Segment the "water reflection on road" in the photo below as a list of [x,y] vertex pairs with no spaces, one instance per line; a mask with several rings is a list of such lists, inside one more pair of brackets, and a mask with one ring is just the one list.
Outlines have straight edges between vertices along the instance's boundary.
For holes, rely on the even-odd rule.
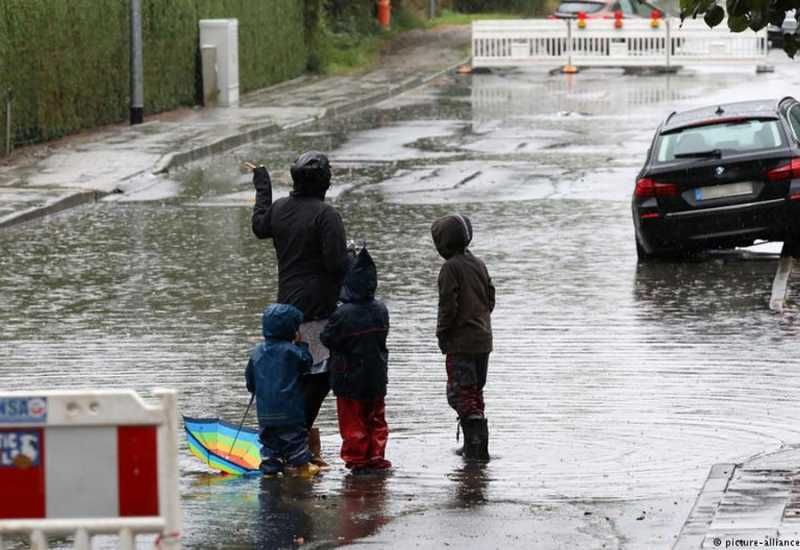
[[[670,110],[734,95],[763,95],[741,83],[742,75],[639,77],[594,71],[573,79],[518,72],[445,79],[345,121],[333,121],[223,155],[179,174],[179,194],[167,200],[101,204],[0,234],[0,325],[0,385],[4,388],[98,386],[148,389],[157,384],[179,388],[183,413],[239,420],[247,401],[242,374],[248,350],[258,338],[260,309],[277,294],[271,244],[256,241],[248,229],[252,192],[238,165],[243,158],[263,161],[273,169],[278,195],[288,192],[287,162],[302,148],[330,150],[337,180],[332,198],[344,216],[350,236],[367,239],[379,269],[379,292],[392,313],[390,380],[387,413],[392,432],[387,455],[397,467],[389,478],[350,478],[335,457],[339,441],[332,399],[326,404],[319,420],[325,446],[335,468],[313,483],[208,477],[184,448],[181,464],[187,546],[232,548],[336,545],[375,535],[393,518],[406,518],[436,542],[450,536],[414,519],[429,510],[449,510],[450,519],[475,512],[491,527],[493,511],[521,505],[541,518],[577,510],[563,523],[594,542],[660,548],[677,533],[711,464],[739,459],[800,440],[800,416],[794,403],[800,384],[796,370],[798,323],[791,313],[775,317],[766,307],[774,264],[728,255],[688,263],[636,265],[628,200],[631,188],[655,126]],[[455,209],[472,217],[475,231],[473,250],[487,262],[499,293],[494,322],[496,350],[491,359],[487,396],[494,460],[484,468],[466,467],[454,453],[455,419],[444,398],[444,369],[434,339],[439,259],[429,239],[430,221]],[[762,77],[771,89],[798,84],[780,71]],[[565,548],[579,539],[555,533],[552,542]]]

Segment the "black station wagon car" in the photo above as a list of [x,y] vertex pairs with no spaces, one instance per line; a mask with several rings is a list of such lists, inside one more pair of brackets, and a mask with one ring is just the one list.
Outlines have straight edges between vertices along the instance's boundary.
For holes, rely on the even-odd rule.
[[683,112],[670,114],[657,130],[644,165],[637,178],[632,200],[637,252],[640,259],[663,256],[673,256],[702,250],[748,246],[759,240],[784,240],[800,232],[800,103],[792,97],[777,100],[760,100],[717,105]]

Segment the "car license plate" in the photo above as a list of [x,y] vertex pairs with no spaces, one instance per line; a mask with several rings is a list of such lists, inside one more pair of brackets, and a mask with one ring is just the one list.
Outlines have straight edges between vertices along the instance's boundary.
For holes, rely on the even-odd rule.
[[742,195],[747,195],[753,193],[753,186],[752,182],[741,182],[737,183],[712,186],[694,188],[695,200],[700,201]]

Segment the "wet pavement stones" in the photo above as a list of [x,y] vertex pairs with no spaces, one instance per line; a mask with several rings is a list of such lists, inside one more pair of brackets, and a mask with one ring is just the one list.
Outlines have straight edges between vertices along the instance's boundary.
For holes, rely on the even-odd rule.
[[153,184],[160,175],[193,161],[223,152],[270,135],[327,118],[341,116],[375,104],[424,84],[465,61],[469,37],[469,27],[449,27],[430,31],[411,31],[398,37],[388,45],[380,61],[376,66],[347,75],[326,77],[306,76],[243,96],[239,108],[214,108],[183,110],[155,115],[142,125],[134,126],[118,125],[64,140],[60,146],[42,148],[44,154],[19,154],[0,165],[0,228],[48,215],[82,204],[103,199],[106,195],[140,190]]

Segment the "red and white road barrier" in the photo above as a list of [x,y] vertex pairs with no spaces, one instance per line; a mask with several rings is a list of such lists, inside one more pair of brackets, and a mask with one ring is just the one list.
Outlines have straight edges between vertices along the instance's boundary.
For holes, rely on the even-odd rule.
[[135,548],[135,535],[142,533],[157,534],[161,545],[179,548],[180,520],[177,457],[177,418],[176,395],[173,390],[155,390],[159,404],[148,404],[131,390],[91,391],[0,392],[0,550],[4,534],[29,534],[32,549],[47,548],[48,535],[75,534],[75,549],[91,548],[91,535],[118,533],[120,548]]
[[565,65],[623,67],[664,67],[717,64],[761,64],[767,62],[768,48],[766,28],[756,32],[731,33],[725,22],[712,29],[701,20],[686,19],[683,23],[674,18],[626,19],[617,16],[613,19],[596,19],[586,20],[585,16],[578,19],[563,19],[488,20],[472,22],[472,67],[492,67],[538,65],[556,67]]

